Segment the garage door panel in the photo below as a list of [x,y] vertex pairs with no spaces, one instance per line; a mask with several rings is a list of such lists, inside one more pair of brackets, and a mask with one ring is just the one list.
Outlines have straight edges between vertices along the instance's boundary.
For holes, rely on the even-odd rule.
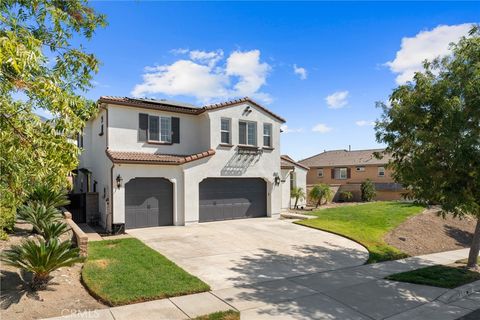
[[200,222],[224,220],[266,216],[266,184],[264,180],[259,178],[208,178],[201,182],[199,188],[199,202],[200,206],[199,219]]
[[125,184],[125,220],[126,228],[136,228],[149,227],[173,224],[173,184],[168,180],[161,178],[135,178]]

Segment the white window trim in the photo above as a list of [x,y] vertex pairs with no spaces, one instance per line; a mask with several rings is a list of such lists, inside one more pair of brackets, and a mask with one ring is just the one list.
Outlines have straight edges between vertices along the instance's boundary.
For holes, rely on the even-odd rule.
[[322,168],[318,168],[317,171],[317,177],[322,178],[324,177],[324,169]]
[[[231,118],[226,118],[222,117],[220,123],[220,143],[223,144],[228,144],[228,145],[232,144],[232,130],[231,122],[232,124]],[[228,132],[229,140],[228,142],[223,142],[222,139],[222,133],[225,133],[223,132]],[[228,130],[223,130],[222,127],[222,121],[228,121]]]
[[[172,132],[171,128],[172,118],[169,116],[160,116],[156,115],[148,114],[148,121],[147,138],[147,142],[161,143],[165,143],[168,144],[172,143]],[[159,139],[157,140],[150,139],[150,117],[157,117],[158,119],[158,133]],[[170,137],[169,141],[167,140],[162,140],[162,133],[161,128],[162,118],[167,119],[169,119],[168,120],[170,124],[170,133],[169,137]]]
[[[256,147],[258,145],[257,132],[258,128],[257,127],[257,122],[252,121],[240,120],[239,119],[239,124],[242,123],[246,123],[246,127],[245,128],[246,132],[245,139],[245,143],[240,143],[240,135],[239,138],[239,145],[252,146]],[[250,125],[254,125],[255,128],[254,133],[254,144],[249,144],[249,133],[248,126]]]
[[378,170],[378,177],[385,177],[385,167],[381,166],[379,166],[377,170]]
[[[273,127],[271,123],[264,123],[263,126],[263,136],[262,134],[263,140],[262,138],[263,146],[265,147],[272,148],[273,146]],[[269,137],[270,139],[270,145],[265,145],[265,137]],[[265,134],[265,128],[268,127],[270,128],[270,134],[268,135]]]
[[[344,167],[340,167],[342,168],[334,168],[334,179],[337,180],[347,180],[348,178],[348,168]],[[336,169],[339,173],[337,178],[336,174]],[[343,177],[342,172],[344,172],[344,176]]]

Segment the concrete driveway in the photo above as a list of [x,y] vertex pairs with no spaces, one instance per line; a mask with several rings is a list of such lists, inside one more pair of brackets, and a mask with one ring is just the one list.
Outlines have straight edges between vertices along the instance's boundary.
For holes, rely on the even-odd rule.
[[333,234],[297,225],[290,222],[271,218],[256,218],[239,220],[205,223],[187,226],[171,227],[159,227],[128,230],[129,234],[143,241],[148,245],[161,253],[192,274],[196,275],[211,286],[212,290],[216,290],[293,277],[360,265],[368,259],[367,249],[352,241]]

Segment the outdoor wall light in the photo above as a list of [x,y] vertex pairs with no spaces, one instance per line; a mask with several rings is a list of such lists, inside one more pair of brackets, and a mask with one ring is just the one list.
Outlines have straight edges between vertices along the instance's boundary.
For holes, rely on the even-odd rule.
[[275,172],[274,175],[274,182],[276,186],[280,185],[281,180],[277,172]]
[[119,188],[120,189],[122,185],[123,181],[123,179],[120,174],[118,176],[117,174],[116,180],[117,184],[117,188]]

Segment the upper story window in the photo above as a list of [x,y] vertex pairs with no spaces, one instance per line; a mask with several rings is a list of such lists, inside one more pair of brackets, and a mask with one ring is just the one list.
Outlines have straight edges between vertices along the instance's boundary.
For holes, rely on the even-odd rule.
[[272,147],[272,125],[267,123],[264,123],[263,126],[263,146],[268,147]]
[[83,128],[77,135],[77,147],[82,148],[83,148],[84,144],[83,133],[84,135]]
[[334,179],[337,179],[342,180],[347,179],[348,175],[348,171],[347,168],[335,168],[334,171]]
[[323,168],[318,168],[317,171],[317,177],[322,178],[324,177],[324,172]]
[[138,141],[142,142],[165,143],[169,144],[174,143],[180,143],[180,119],[176,117],[158,116],[141,113],[139,115]]
[[228,118],[222,118],[221,121],[221,143],[224,144],[231,144],[231,120]]
[[239,144],[253,146],[257,146],[257,131],[256,122],[239,121]]
[[365,167],[363,166],[357,166],[356,169],[357,172],[364,172],[365,171]]
[[385,175],[385,168],[383,167],[378,167],[378,176],[380,177],[384,177]]
[[103,116],[101,116],[100,129],[99,136],[103,136],[104,132],[104,120]]

